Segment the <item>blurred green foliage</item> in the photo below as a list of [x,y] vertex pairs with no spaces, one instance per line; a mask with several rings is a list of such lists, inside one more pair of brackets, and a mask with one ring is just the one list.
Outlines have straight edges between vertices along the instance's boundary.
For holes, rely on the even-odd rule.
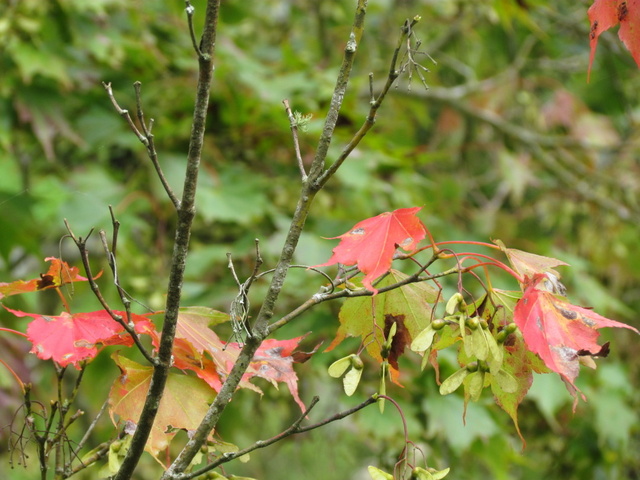
[[[375,127],[318,199],[297,253],[297,263],[312,265],[326,261],[334,244],[319,238],[340,234],[360,219],[399,207],[424,206],[422,218],[437,240],[500,238],[509,246],[560,258],[574,266],[563,271],[573,301],[637,326],[636,312],[640,309],[640,257],[637,253],[640,213],[638,74],[632,59],[611,32],[601,38],[590,84],[586,83],[588,40],[587,1],[382,0],[369,2],[367,26],[332,147],[332,159],[361,124],[368,109],[368,72],[374,72],[374,86],[384,81],[396,35],[405,18],[422,15],[415,32],[436,64],[423,57],[429,91],[405,73],[381,110]],[[111,232],[110,204],[121,222],[119,268],[123,287],[150,308],[162,308],[174,223],[173,210],[157,180],[143,147],[114,111],[100,82],[111,82],[121,106],[134,112],[133,81],[141,81],[145,116],[152,119],[160,162],[172,186],[179,194],[190,127],[196,68],[181,2],[71,1],[7,0],[0,9],[0,279],[33,278],[50,254],[77,263],[77,253],[64,235],[63,217],[83,237],[93,227]],[[237,292],[227,268],[226,252],[231,252],[241,276],[251,273],[256,237],[269,268],[278,252],[300,187],[289,126],[281,101],[288,98],[294,110],[314,116],[301,139],[303,161],[311,160],[352,18],[353,2],[227,1],[222,4],[216,66],[184,304],[226,309]],[[594,372],[584,371],[578,383],[590,399],[571,414],[571,399],[558,377],[540,376],[520,409],[520,426],[528,444],[524,453],[509,418],[487,398],[467,408],[465,427],[461,397],[439,397],[433,376],[407,361],[403,366],[405,388],[390,392],[403,406],[411,436],[434,467],[450,466],[455,479],[640,479],[639,369],[632,336],[616,332],[612,355]],[[388,408],[383,417],[373,408],[332,427],[253,453],[251,462],[236,467],[239,474],[278,479],[284,471],[302,478],[347,478],[372,463],[391,469],[404,442],[397,412]],[[297,408],[286,394],[268,389],[263,399],[242,391],[219,427],[224,438],[241,446],[277,433],[295,417]],[[318,393],[322,400],[317,412],[329,415],[356,402],[340,394],[340,382],[329,379],[325,368],[351,348],[346,344],[333,354],[317,355],[298,369],[303,399]],[[4,337],[0,339],[14,366],[47,397],[50,371],[24,354],[24,346]],[[337,325],[336,305],[312,312],[282,333],[283,337],[313,331],[312,338],[330,340]],[[278,316],[316,290],[319,282],[309,271],[293,270],[287,283]],[[85,398],[87,411],[96,411],[116,370],[105,358],[90,367],[96,389]],[[30,311],[61,311],[54,296],[40,295],[18,300],[12,306]],[[0,368],[1,410],[9,413],[21,402],[14,384]],[[98,309],[86,286],[76,286],[73,309]],[[377,383],[375,366],[366,366],[363,391],[374,392]],[[97,239],[92,259],[98,269],[106,266]],[[441,366],[445,374],[457,368],[453,356]],[[117,299],[105,276],[102,283],[111,302]],[[0,473],[10,458],[2,441]],[[196,24],[204,1],[194,1]],[[265,290],[261,283],[252,291],[256,298]],[[0,311],[3,324],[12,321]]]

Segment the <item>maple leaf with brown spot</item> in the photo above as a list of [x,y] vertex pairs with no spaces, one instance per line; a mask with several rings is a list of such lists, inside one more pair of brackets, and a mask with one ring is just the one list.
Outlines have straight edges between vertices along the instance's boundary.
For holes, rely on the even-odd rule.
[[302,355],[296,355],[296,348],[306,335],[287,340],[268,339],[263,342],[256,352],[243,379],[247,380],[255,376],[263,378],[269,381],[276,387],[278,382],[284,382],[288,387],[294,399],[303,412],[307,409],[299,396],[298,391],[298,378],[292,367],[296,360],[302,358],[304,362],[316,351],[319,345],[314,348],[313,352],[306,352]]
[[358,223],[348,232],[332,239],[341,239],[340,243],[333,251],[332,257],[325,263],[314,267],[329,266],[338,263],[348,266],[357,265],[360,271],[365,274],[363,281],[364,287],[377,294],[378,290],[372,286],[372,282],[389,271],[395,252],[399,247],[408,252],[414,251],[420,241],[424,239],[426,235],[425,227],[416,216],[421,207],[413,207],[388,212],[369,218]]
[[[360,296],[346,299],[339,312],[340,325],[334,339],[324,352],[330,351],[336,347],[347,337],[360,337],[365,344],[367,352],[378,362],[383,362],[382,347],[394,322],[397,323],[396,332],[387,356],[391,367],[390,371],[392,382],[399,384],[399,373],[397,360],[403,353],[406,346],[430,323],[432,316],[432,307],[439,299],[438,291],[426,282],[405,285],[373,297]],[[405,280],[408,276],[391,268],[390,274],[380,282],[381,288]]]
[[566,301],[556,293],[546,274],[537,274],[527,284],[522,297],[517,303],[514,312],[514,320],[521,331],[528,349],[539,355],[549,369],[561,375],[571,394],[575,397],[578,390],[574,383],[579,373],[579,360],[581,356],[606,356],[608,345],[602,346],[598,345],[597,340],[599,333],[597,329],[605,327],[626,328],[640,334],[636,328],[604,317],[589,309],[573,305]]
[[636,62],[640,67],[640,0],[595,0],[588,11],[588,16],[591,24],[590,31],[590,46],[591,50],[590,54],[588,74],[588,79],[590,76],[591,68],[594,58],[599,36],[604,32],[615,25],[620,24],[618,35],[621,40],[629,51]]
[[[88,279],[80,275],[77,267],[70,267],[66,262],[54,257],[48,257],[44,260],[52,262],[46,274],[40,274],[40,278],[33,279],[27,281],[19,280],[9,283],[0,283],[0,299],[8,296],[59,287],[66,284],[79,281],[87,281]],[[103,273],[101,272],[94,277],[97,278]]]

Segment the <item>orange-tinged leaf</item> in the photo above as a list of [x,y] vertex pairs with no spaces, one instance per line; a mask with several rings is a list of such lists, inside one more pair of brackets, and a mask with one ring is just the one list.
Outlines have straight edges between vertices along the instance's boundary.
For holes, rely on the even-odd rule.
[[[158,456],[160,452],[166,449],[178,430],[194,431],[207,411],[209,405],[215,397],[215,393],[205,382],[198,378],[179,374],[170,374],[167,380],[166,386],[153,427],[145,448],[158,462],[162,463]],[[119,417],[121,422],[126,423],[131,427],[126,429],[129,433],[134,429],[140,415],[150,383],[153,368],[143,366],[133,361],[121,356],[116,352],[112,356],[121,371],[121,375],[113,384],[109,397],[110,413],[112,420],[116,423],[115,416]]]
[[421,207],[414,207],[387,212],[362,221],[357,224],[348,232],[338,237],[333,237],[341,240],[339,245],[333,249],[333,254],[329,261],[315,267],[328,266],[338,263],[349,266],[356,265],[365,275],[362,284],[370,291],[378,293],[371,283],[389,270],[396,250],[400,247],[409,252],[414,251],[420,241],[426,237],[426,231],[423,224],[416,216]]
[[[179,312],[173,354],[176,368],[192,370],[218,392],[241,352],[241,346],[235,342],[224,343],[210,327],[211,319],[211,312],[203,313],[197,309],[191,309],[187,312]],[[299,352],[296,348],[304,336],[286,340],[269,339],[264,341],[257,351],[239,385],[242,388],[246,388],[262,393],[258,387],[251,383],[250,379],[257,376],[268,380],[275,386],[280,382],[286,383],[294,399],[303,411],[306,409],[298,394],[297,377],[292,364],[305,362],[314,352]],[[157,340],[154,340],[154,346],[158,346]]]
[[[71,364],[78,368],[80,362],[91,359],[97,355],[99,347],[107,345],[133,345],[133,340],[119,323],[112,319],[110,315],[104,310],[83,313],[71,314],[63,312],[58,316],[48,316],[23,312],[4,307],[18,317],[28,316],[33,318],[27,328],[27,336],[32,345],[31,353],[35,353],[38,357],[44,360],[51,359],[63,367]],[[132,319],[135,325],[135,330],[139,333],[149,333],[154,327],[146,316],[132,314]],[[125,313],[116,311],[115,313],[124,317]]]
[[517,303],[514,312],[514,320],[520,329],[528,349],[539,355],[549,369],[561,375],[571,393],[575,396],[578,390],[574,383],[579,372],[580,356],[605,356],[608,351],[607,345],[601,346],[596,343],[599,333],[597,329],[605,327],[627,328],[640,334],[636,328],[604,317],[588,309],[570,304],[561,297],[548,290],[547,274],[540,274],[533,277],[527,285],[522,298]]
[[[0,299],[13,295],[59,287],[66,284],[78,281],[85,281],[88,279],[77,274],[79,271],[77,267],[71,267],[65,262],[54,257],[49,257],[44,260],[52,262],[46,274],[40,274],[40,278],[34,279],[27,281],[20,280],[9,283],[0,283]],[[102,274],[100,273],[94,278],[97,278]]]

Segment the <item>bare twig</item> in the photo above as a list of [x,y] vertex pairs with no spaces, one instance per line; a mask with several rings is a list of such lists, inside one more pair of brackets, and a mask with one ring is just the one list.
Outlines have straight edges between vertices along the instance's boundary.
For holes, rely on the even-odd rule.
[[301,155],[298,137],[298,128],[297,123],[294,116],[287,99],[286,98],[283,102],[290,124],[294,145],[295,152],[298,165],[301,175],[302,181],[305,182],[307,178],[307,173],[306,173]]
[[109,404],[109,399],[106,399],[101,408],[89,426],[86,430],[82,438],[77,445],[77,449],[80,450],[82,449],[88,440],[96,426],[98,422],[106,410]]
[[361,141],[367,133],[375,124],[377,112],[391,87],[399,76],[401,71],[398,66],[399,55],[404,45],[405,40],[409,39],[414,25],[420,20],[418,16],[411,21],[407,21],[402,27],[400,37],[398,41],[392,57],[386,82],[377,98],[374,99],[372,86],[373,80],[370,74],[370,87],[372,95],[369,112],[363,124],[353,137],[351,141],[346,145],[337,159],[330,167],[319,176],[316,182],[318,188],[322,188],[327,181],[331,178]]
[[116,100],[112,88],[111,83],[103,82],[103,87],[104,87],[111,102],[118,114],[123,117],[129,126],[132,131],[137,137],[142,144],[147,148],[149,144],[148,140],[143,133],[142,134],[133,121],[130,115],[128,110],[122,109]]
[[[129,323],[130,318],[125,321],[122,316],[116,313],[107,303],[103,296],[92,272],[88,255],[88,251],[86,247],[86,243],[93,231],[93,228],[84,239],[75,235],[66,219],[63,220],[70,236],[78,248],[89,284],[92,291],[104,309],[114,321],[118,322],[125,330],[129,334],[140,351],[153,366],[156,361],[149,353],[141,342],[133,327]],[[107,256],[111,261],[111,255]]]
[[133,132],[145,147],[148,155],[155,169],[159,179],[169,198],[177,210],[179,207],[179,201],[169,184],[163,172],[158,160],[157,152],[155,148],[154,137],[152,133],[153,119],[151,119],[148,126],[144,120],[141,98],[141,83],[137,81],[133,84],[135,92],[137,117],[142,129],[142,133],[137,127],[131,117],[128,110],[121,108],[114,96],[111,83],[102,82],[111,102],[118,114],[124,118]]
[[187,19],[189,31],[193,47],[195,51],[199,58],[201,58],[203,54],[197,41],[194,27],[193,22],[193,16],[195,12],[195,7],[192,6],[190,0],[185,0],[185,11],[187,15]]

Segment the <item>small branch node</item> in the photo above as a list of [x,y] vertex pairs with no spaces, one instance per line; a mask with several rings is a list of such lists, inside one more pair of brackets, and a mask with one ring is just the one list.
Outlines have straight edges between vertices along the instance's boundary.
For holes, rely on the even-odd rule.
[[289,102],[286,98],[281,102],[284,104],[287,115],[289,119],[294,145],[295,153],[302,180],[304,183],[307,179],[307,174],[305,169],[301,155],[299,144],[298,133],[298,125],[300,121],[296,119],[296,115],[294,115],[290,107]]

